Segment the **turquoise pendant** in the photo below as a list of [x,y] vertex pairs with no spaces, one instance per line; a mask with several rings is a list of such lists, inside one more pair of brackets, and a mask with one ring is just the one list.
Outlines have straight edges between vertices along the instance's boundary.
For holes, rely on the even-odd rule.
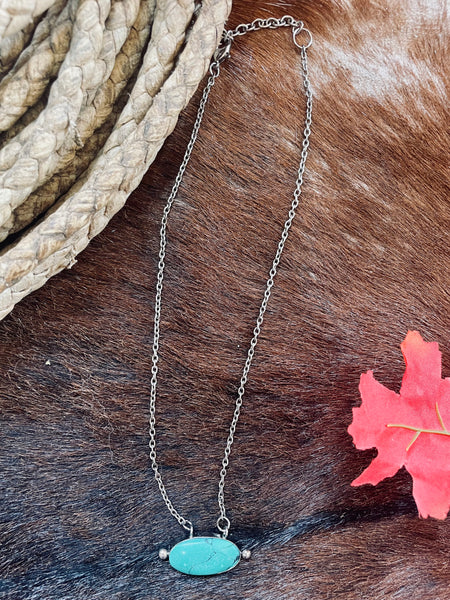
[[218,537],[193,537],[182,541],[177,544],[170,550],[169,557],[169,562],[173,568],[182,573],[191,575],[200,576],[214,575],[223,573],[235,567],[239,562],[241,554],[239,548],[232,542],[226,539]]

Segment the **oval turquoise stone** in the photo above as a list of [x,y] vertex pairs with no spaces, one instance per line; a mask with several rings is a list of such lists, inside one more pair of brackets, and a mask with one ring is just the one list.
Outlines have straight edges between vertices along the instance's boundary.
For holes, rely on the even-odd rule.
[[240,557],[240,550],[234,543],[226,539],[215,537],[192,537],[176,544],[170,551],[169,556],[169,561],[172,567],[181,572],[186,574],[199,576],[219,574],[229,570],[238,564]]

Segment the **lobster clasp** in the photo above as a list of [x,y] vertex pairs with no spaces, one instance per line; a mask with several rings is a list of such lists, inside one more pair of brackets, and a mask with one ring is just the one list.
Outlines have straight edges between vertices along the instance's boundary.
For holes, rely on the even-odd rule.
[[214,54],[213,58],[216,63],[220,64],[230,56],[230,51],[232,43],[232,38],[229,36],[227,31],[224,31],[222,38]]

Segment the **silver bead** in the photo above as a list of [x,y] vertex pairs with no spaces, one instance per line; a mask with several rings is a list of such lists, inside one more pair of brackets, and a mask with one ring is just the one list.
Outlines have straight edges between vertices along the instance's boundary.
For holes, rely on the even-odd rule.
[[241,551],[241,555],[243,559],[247,560],[250,559],[251,555],[251,551],[247,549],[245,549]]
[[164,548],[163,548],[159,550],[159,558],[162,560],[167,560],[169,557],[169,552]]

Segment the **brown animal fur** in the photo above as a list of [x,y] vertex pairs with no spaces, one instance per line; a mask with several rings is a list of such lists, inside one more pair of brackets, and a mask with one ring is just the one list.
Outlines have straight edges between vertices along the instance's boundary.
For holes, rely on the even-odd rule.
[[[163,506],[149,467],[147,426],[153,308],[159,220],[192,125],[196,105],[193,101],[140,187],[124,209],[82,255],[77,265],[22,302],[0,325],[3,376],[1,386],[2,428],[1,597],[10,600],[161,600],[165,599],[290,600],[444,600],[450,598],[449,576],[450,524],[417,518],[409,476],[404,471],[375,487],[350,488],[350,484],[375,454],[356,452],[346,431],[358,398],[359,374],[372,367],[380,381],[398,390],[404,368],[398,346],[408,329],[418,329],[427,340],[438,340],[444,353],[443,373],[450,376],[448,147],[446,82],[448,25],[444,0],[258,2],[236,0],[229,26],[261,16],[292,14],[303,19],[315,36],[309,59],[314,96],[313,132],[302,201],[283,259],[254,361],[227,480],[226,497],[232,523],[231,538],[253,550],[253,558],[228,574],[204,580],[181,576],[157,558],[158,548],[180,541],[184,534]],[[170,492],[178,508],[193,519],[199,532],[209,533],[215,519],[218,471],[236,391],[267,272],[290,201],[298,161],[304,108],[298,57],[286,31],[256,33],[237,40],[213,92],[197,146],[171,216],[162,320],[157,449]]]

